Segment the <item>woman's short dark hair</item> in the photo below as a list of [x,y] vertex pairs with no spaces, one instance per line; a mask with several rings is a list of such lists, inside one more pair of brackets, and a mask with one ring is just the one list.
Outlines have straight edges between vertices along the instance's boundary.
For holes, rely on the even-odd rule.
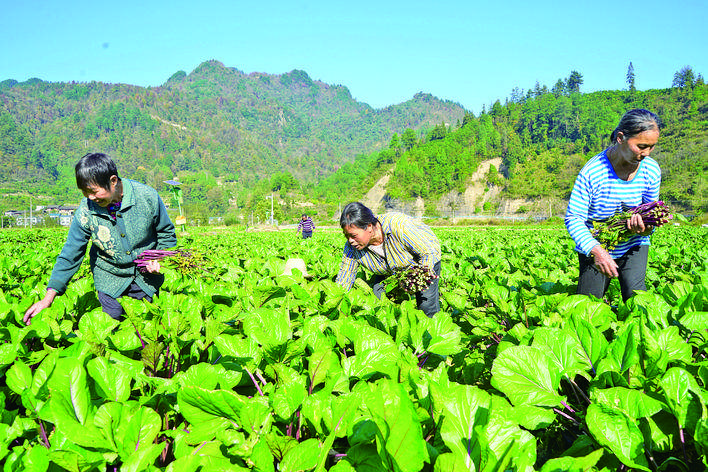
[[86,189],[93,185],[96,185],[106,190],[110,190],[110,176],[115,175],[119,178],[117,168],[113,160],[105,154],[101,153],[89,153],[80,158],[75,167],[75,176],[78,189]]
[[611,143],[615,144],[618,133],[622,132],[625,138],[629,138],[648,130],[655,130],[659,131],[661,127],[661,122],[658,116],[649,110],[643,109],[633,109],[626,112],[622,117],[618,125],[612,133],[610,139]]
[[354,226],[365,230],[369,224],[376,226],[378,219],[376,218],[371,210],[360,202],[352,202],[347,204],[342,211],[340,218],[340,226],[343,228],[347,226]]

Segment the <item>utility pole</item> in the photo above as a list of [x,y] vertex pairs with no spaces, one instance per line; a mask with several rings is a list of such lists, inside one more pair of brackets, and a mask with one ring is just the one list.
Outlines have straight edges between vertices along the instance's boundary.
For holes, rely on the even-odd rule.
[[270,217],[270,221],[271,227],[273,224],[273,194],[272,192],[270,196],[265,196],[266,199],[270,198],[271,200],[271,208]]

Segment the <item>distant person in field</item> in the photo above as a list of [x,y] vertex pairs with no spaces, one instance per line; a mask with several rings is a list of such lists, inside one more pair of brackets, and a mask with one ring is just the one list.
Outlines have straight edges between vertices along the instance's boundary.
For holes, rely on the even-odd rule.
[[[343,255],[336,282],[348,290],[353,286],[359,267],[362,266],[375,274],[369,282],[378,298],[385,292],[384,279],[393,274],[395,270],[408,269],[414,262],[429,267],[439,276],[441,269],[441,247],[438,239],[429,227],[402,213],[394,212],[376,215],[367,207],[358,201],[345,205],[340,218],[340,225],[347,240],[344,246]],[[439,282],[436,278],[425,290],[416,293],[417,306],[429,317],[440,311],[439,294]]]
[[52,304],[56,296],[64,293],[70,280],[80,267],[90,241],[90,267],[93,274],[95,287],[104,312],[116,319],[121,319],[124,311],[117,299],[124,296],[150,301],[164,281],[159,262],[151,261],[144,273],[139,270],[134,262],[144,250],[172,248],[176,245],[175,229],[156,190],[136,181],[120,178],[114,161],[104,153],[90,153],[82,157],[74,167],[77,186],[85,197],[74,214],[66,242],[57,258],[43,299],[33,304],[24,314],[24,322],[29,325],[33,317]]
[[313,234],[315,227],[313,220],[306,214],[302,214],[301,219],[298,225],[297,232],[302,232],[302,239],[311,238]]
[[633,109],[624,114],[616,128],[612,133],[610,146],[589,160],[581,170],[575,182],[565,216],[565,225],[575,243],[579,259],[579,278],[577,293],[603,298],[612,277],[618,277],[624,302],[640,290],[646,290],[645,280],[648,256],[649,236],[654,228],[645,226],[640,215],[635,214],[626,221],[626,227],[636,235],[619,244],[608,253],[591,234],[592,222],[604,220],[622,209],[622,204],[632,207],[658,200],[661,177],[661,171],[657,162],[649,156],[660,137],[660,120],[654,113],[643,109]]

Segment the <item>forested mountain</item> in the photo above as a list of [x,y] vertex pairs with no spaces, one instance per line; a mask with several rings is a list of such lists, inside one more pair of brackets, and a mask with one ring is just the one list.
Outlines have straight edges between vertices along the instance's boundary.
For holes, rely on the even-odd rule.
[[386,189],[386,199],[391,207],[400,207],[402,203],[421,197],[426,200],[426,214],[432,214],[434,202],[444,195],[463,191],[482,160],[501,157],[502,167],[487,174],[487,186],[499,190],[496,203],[510,199],[523,199],[532,201],[557,202],[567,201],[578,171],[587,160],[609,145],[609,136],[624,112],[632,108],[647,108],[657,113],[663,122],[662,135],[653,155],[662,168],[662,197],[682,210],[708,212],[708,89],[700,75],[686,82],[678,72],[672,88],[639,92],[635,90],[583,93],[563,85],[567,81],[560,81],[552,90],[538,85],[524,94],[517,90],[503,106],[499,100],[478,116],[467,114],[459,126],[436,126],[421,140],[408,133],[393,138],[387,149],[364,156],[322,180],[315,193],[324,200],[340,201],[347,194],[364,195],[382,175],[390,175]]
[[[368,154],[388,143],[394,133],[409,129],[428,128],[440,123],[458,123],[466,111],[459,105],[420,92],[407,102],[378,110],[354,100],[346,87],[314,81],[303,71],[297,70],[281,75],[258,73],[247,74],[214,61],[207,61],[189,74],[181,71],[173,75],[163,86],[146,88],[123,84],[89,83],[50,83],[35,78],[22,83],[9,79],[0,84],[0,191],[8,194],[26,191],[59,197],[68,193],[70,201],[76,201],[73,166],[77,159],[86,152],[107,152],[115,158],[123,174],[161,188],[163,180],[182,175],[208,187],[224,182],[238,183],[227,193],[246,198],[245,191],[261,179],[279,175],[292,186],[314,182],[360,154]],[[219,195],[219,204],[223,204],[229,195]]]
[[299,69],[283,75],[247,74],[209,60],[190,73],[176,72],[163,86],[151,88],[101,83],[50,83],[35,79],[21,83],[11,80],[0,82],[0,192],[4,208],[26,205],[28,194],[45,196],[53,203],[77,203],[79,194],[74,185],[73,166],[78,157],[89,151],[105,151],[116,158],[122,175],[148,183],[165,194],[164,180],[177,177],[182,181],[187,213],[193,217],[226,216],[234,222],[265,218],[274,202],[275,219],[292,221],[304,207],[330,220],[341,204],[362,198],[382,176],[389,175],[384,198],[392,208],[423,198],[427,215],[441,214],[440,202],[454,203],[454,196],[465,191],[480,163],[488,159],[502,159],[499,168],[490,167],[485,181],[495,200],[485,199],[485,213],[492,213],[512,198],[546,205],[553,201],[562,209],[580,167],[608,144],[609,136],[622,114],[630,108],[645,107],[657,113],[663,121],[662,135],[654,154],[663,171],[662,197],[681,209],[699,212],[708,211],[708,85],[688,67],[676,73],[671,88],[638,92],[630,82],[628,90],[581,93],[582,75],[575,71],[549,88],[538,84],[525,92],[516,88],[504,103],[498,100],[475,117],[457,104],[420,93],[407,102],[378,110],[354,100],[346,87],[314,81]]

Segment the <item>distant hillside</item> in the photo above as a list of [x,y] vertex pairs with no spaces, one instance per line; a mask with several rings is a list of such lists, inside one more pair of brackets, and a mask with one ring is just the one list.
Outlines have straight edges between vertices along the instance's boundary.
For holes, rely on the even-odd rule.
[[282,76],[259,73],[246,74],[215,61],[207,61],[188,74],[177,71],[163,86],[146,88],[123,84],[89,83],[51,83],[33,79],[20,83],[9,79],[0,83],[0,190],[11,193],[27,191],[60,197],[70,189],[68,200],[75,200],[73,166],[78,157],[89,151],[107,152],[115,157],[123,174],[159,187],[161,181],[181,173],[193,174],[205,172],[208,180],[238,182],[242,190],[260,179],[280,173],[293,177],[301,183],[311,183],[331,173],[360,154],[368,154],[387,145],[392,136],[407,129],[422,130],[444,123],[456,125],[466,112],[459,104],[420,93],[407,102],[380,109],[355,101],[346,87],[312,80],[305,71],[295,70]]
[[[446,216],[478,213],[489,214],[515,212],[545,215],[563,213],[578,171],[588,159],[609,145],[609,136],[624,112],[632,108],[647,108],[657,113],[663,124],[660,141],[652,154],[662,168],[661,197],[680,210],[699,213],[708,211],[708,86],[700,79],[692,83],[660,90],[638,91],[607,91],[584,94],[577,91],[558,90],[554,92],[540,87],[503,104],[498,101],[479,116],[466,115],[460,126],[436,126],[421,139],[409,135],[395,136],[387,148],[357,159],[321,181],[312,193],[332,207],[347,199],[369,197],[372,189],[377,189],[372,203],[379,208],[394,208],[434,215]],[[479,186],[481,177],[486,186],[483,193],[471,188]],[[485,176],[478,175],[480,168],[487,168]]]

